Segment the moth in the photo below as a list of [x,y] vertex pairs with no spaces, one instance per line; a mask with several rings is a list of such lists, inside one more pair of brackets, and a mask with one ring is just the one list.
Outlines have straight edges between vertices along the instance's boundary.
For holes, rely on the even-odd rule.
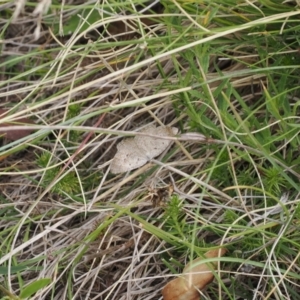
[[[173,141],[165,139],[161,139],[158,137],[170,137],[176,135],[178,132],[178,128],[174,127],[169,127],[161,126],[157,127],[151,125],[140,131],[146,135],[139,135],[133,138],[129,138],[122,141],[117,145],[117,152],[111,163],[110,170],[113,174],[123,173],[140,167],[144,165],[153,158],[154,158],[161,154]],[[156,137],[147,136],[147,134],[155,135]]]

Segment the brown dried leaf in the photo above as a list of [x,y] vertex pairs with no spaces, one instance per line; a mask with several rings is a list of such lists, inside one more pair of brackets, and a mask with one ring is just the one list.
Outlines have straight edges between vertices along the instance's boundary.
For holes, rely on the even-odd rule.
[[163,288],[162,292],[164,300],[198,300],[200,296],[198,290],[201,290],[208,284],[213,280],[214,276],[212,272],[212,266],[214,269],[217,265],[216,262],[208,264],[202,263],[200,262],[205,258],[212,258],[222,256],[226,253],[226,249],[222,248],[220,249],[211,250],[204,254],[204,258],[200,257],[187,264],[183,271],[183,276],[178,278],[171,281]]
[[199,294],[195,288],[189,288],[186,280],[183,276],[178,278],[171,281],[166,285],[165,286],[162,291],[163,299],[166,300],[199,300]]
[[[0,133],[1,137],[2,135],[6,137],[6,139],[11,141],[15,141],[24,137],[32,133],[33,129],[24,129],[18,130],[6,129],[8,130],[1,131]],[[0,127],[10,127],[14,125],[28,125],[33,124],[35,123],[31,120],[27,118],[20,118],[11,123],[10,122],[6,123],[0,123]],[[7,110],[3,109],[0,108],[0,120],[7,115]]]

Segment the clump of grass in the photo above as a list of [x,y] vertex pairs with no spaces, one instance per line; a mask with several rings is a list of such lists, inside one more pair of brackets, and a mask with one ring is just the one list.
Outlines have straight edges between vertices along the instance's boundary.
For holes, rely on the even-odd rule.
[[[1,108],[11,109],[3,123],[21,116],[33,120],[35,132],[20,140],[2,143],[0,148],[1,168],[0,221],[0,272],[4,275],[0,285],[4,297],[17,298],[34,281],[51,278],[51,283],[42,281],[33,289],[32,298],[87,299],[158,299],[162,288],[173,274],[179,274],[186,263],[217,245],[228,248],[227,256],[223,257],[215,280],[203,293],[209,299],[297,299],[299,282],[297,266],[299,258],[299,236],[297,228],[299,216],[299,158],[298,91],[299,87],[298,2],[259,1],[253,2],[219,1],[156,1],[152,3],[136,0],[130,1],[47,3],[17,2],[17,8],[9,1],[5,2],[5,17],[1,24]],[[178,141],[152,164],[148,164],[129,174],[111,175],[107,168],[120,139],[149,123],[177,126],[182,133],[201,133],[207,139]],[[175,190],[166,207],[153,207],[148,194],[149,187],[161,188],[171,183]]]

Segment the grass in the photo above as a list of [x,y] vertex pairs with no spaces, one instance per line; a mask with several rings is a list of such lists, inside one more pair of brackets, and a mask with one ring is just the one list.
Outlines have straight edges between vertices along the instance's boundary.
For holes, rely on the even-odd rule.
[[[0,149],[0,298],[6,299],[161,299],[161,291],[164,285],[179,274],[187,263],[213,248],[221,246],[227,248],[227,254],[222,257],[213,282],[203,291],[202,299],[299,299],[299,225],[299,95],[299,10],[297,1],[188,1],[161,1],[143,14],[137,13],[149,5],[144,1],[66,1],[53,1],[42,15],[36,2],[25,1],[21,11],[10,1],[2,1],[0,33],[1,47],[0,108],[9,110],[9,114],[0,119],[2,132],[28,127],[17,122],[19,117],[34,120],[34,131],[20,139],[12,140],[3,137]],[[112,175],[107,169],[121,139],[132,135],[147,124],[176,126],[181,132],[176,143],[152,162],[127,174]],[[153,207],[150,196],[152,192],[164,195],[163,206]],[[175,190],[168,196],[169,185]]]

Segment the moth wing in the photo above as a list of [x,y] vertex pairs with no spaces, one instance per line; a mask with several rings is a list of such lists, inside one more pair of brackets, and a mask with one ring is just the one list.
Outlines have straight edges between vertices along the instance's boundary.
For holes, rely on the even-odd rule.
[[[161,154],[173,141],[171,140],[156,138],[157,137],[144,136],[140,135],[142,136],[137,136],[133,139],[135,140],[138,147],[145,155],[148,159],[149,160]],[[148,134],[166,137],[170,137],[173,136],[178,133],[178,129],[175,127],[166,127],[162,126],[158,127],[149,126],[142,131],[143,133]]]
[[116,154],[111,163],[110,171],[114,174],[123,173],[140,167],[146,164],[147,163],[147,159],[145,155],[144,156],[136,146],[134,139],[126,139],[121,142],[117,145],[118,150]]

